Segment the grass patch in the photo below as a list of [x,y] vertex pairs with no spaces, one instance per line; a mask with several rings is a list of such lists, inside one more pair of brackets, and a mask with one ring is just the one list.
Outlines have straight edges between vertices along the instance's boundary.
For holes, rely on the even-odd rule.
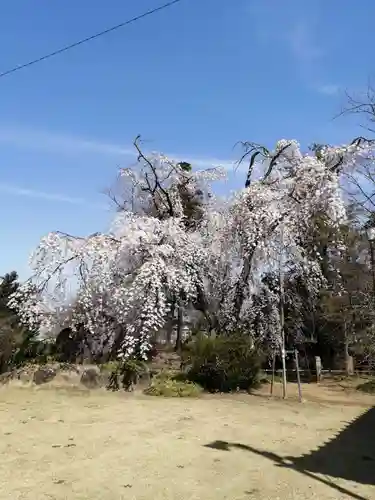
[[357,386],[357,390],[368,394],[375,394],[375,379],[371,380],[370,380]]
[[100,365],[100,371],[106,373],[111,373],[118,370],[121,364],[120,361],[110,361]]
[[167,371],[163,371],[153,379],[150,386],[143,391],[145,395],[164,397],[199,397],[203,391],[202,387],[195,383],[184,380],[173,372]]

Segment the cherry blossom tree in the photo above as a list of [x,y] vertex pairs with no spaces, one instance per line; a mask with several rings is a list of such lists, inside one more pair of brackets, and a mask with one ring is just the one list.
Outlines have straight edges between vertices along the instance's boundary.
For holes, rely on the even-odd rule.
[[[25,322],[35,324],[47,331],[52,331],[57,323],[60,327],[82,325],[90,334],[90,343],[94,352],[101,352],[103,347],[116,348],[120,354],[127,356],[135,354],[145,357],[149,344],[151,334],[162,328],[170,308],[170,297],[174,297],[182,305],[194,301],[200,290],[204,288],[204,277],[208,274],[209,250],[207,243],[207,231],[191,229],[187,223],[183,204],[189,194],[201,193],[202,199],[208,199],[210,182],[223,176],[223,171],[216,169],[191,173],[185,164],[177,164],[162,155],[146,156],[142,153],[138,137],[134,144],[139,154],[137,168],[120,170],[120,180],[130,196],[124,198],[122,209],[116,216],[108,234],[96,234],[83,238],[57,232],[51,233],[42,239],[30,261],[35,273],[12,300],[13,307],[17,307]],[[72,279],[76,280],[77,292],[73,302],[70,292]],[[31,286],[35,293],[29,294]]]
[[[303,241],[309,227],[309,223],[316,213],[326,213],[326,225],[336,226],[346,217],[339,181],[340,173],[357,165],[368,154],[367,144],[360,140],[339,148],[323,147],[314,153],[302,153],[296,141],[278,141],[274,152],[253,144],[245,144],[244,160],[249,157],[249,171],[244,189],[224,199],[213,196],[210,184],[225,175],[220,167],[204,171],[194,171],[161,155],[144,155],[138,137],[134,144],[138,154],[138,162],[135,168],[122,169],[120,173],[121,203],[108,234],[99,233],[83,238],[57,232],[51,233],[42,239],[31,260],[35,275],[13,297],[12,302],[25,322],[51,331],[55,325],[66,326],[83,325],[89,334],[93,351],[101,353],[105,346],[120,356],[146,356],[152,335],[164,327],[174,300],[180,308],[200,310],[207,320],[208,330],[229,334],[237,330],[254,336],[254,324],[266,324],[258,319],[265,307],[253,298],[260,290],[274,308],[268,312],[272,318],[273,332],[261,331],[260,336],[275,342],[279,335],[277,301],[265,284],[262,276],[280,264],[304,279],[310,292],[315,294],[323,282],[318,253],[307,253]],[[189,223],[186,212],[187,204],[199,192],[201,213],[194,224]],[[260,179],[253,180],[254,166],[264,172]],[[72,279],[76,280],[75,297],[70,292]]]
[[[325,281],[319,265],[321,257],[317,252],[307,252],[304,244],[311,222],[316,214],[325,214],[325,224],[336,228],[345,217],[345,207],[339,180],[342,172],[351,170],[359,163],[368,159],[369,143],[359,140],[349,145],[336,148],[326,146],[313,153],[302,153],[296,141],[280,141],[273,152],[255,144],[245,144],[245,158],[250,158],[245,189],[235,194],[230,203],[226,223],[220,232],[221,244],[220,256],[227,255],[225,269],[212,289],[220,294],[218,312],[220,329],[250,328],[255,314],[259,314],[252,299],[256,288],[260,292],[265,286],[261,279],[265,272],[279,266],[281,256],[282,266],[288,269],[289,275],[301,276],[311,294],[315,295]],[[261,165],[264,173],[258,181],[252,179],[256,166],[258,171]],[[272,318],[279,317],[273,310]],[[278,301],[273,301],[274,307],[278,307]]]

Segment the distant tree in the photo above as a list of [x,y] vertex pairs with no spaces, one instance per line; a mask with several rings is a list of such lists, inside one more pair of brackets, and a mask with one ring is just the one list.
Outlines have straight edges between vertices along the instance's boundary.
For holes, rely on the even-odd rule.
[[367,325],[371,322],[371,312],[368,308],[368,298],[372,291],[370,270],[366,260],[368,244],[365,240],[361,231],[354,225],[349,223],[341,227],[341,233],[343,245],[340,255],[335,255],[336,265],[339,272],[338,280],[331,282],[329,288],[322,293],[321,306],[322,317],[325,321],[325,330],[330,332],[331,337],[344,355],[347,372],[351,370],[350,352],[358,342],[365,340]]
[[0,278],[0,373],[12,368],[14,366],[20,364],[29,359],[35,358],[44,348],[42,344],[37,339],[37,331],[29,328],[22,324],[16,310],[9,306],[9,300],[20,288],[17,272],[13,271]]
[[5,315],[9,315],[14,314],[8,305],[9,297],[17,290],[19,286],[18,279],[18,275],[16,271],[11,272],[6,274],[0,278],[0,314]]
[[8,302],[11,295],[16,292],[19,286],[17,273],[13,271],[0,278],[0,372],[5,371],[12,356],[17,341],[19,341],[21,336],[19,327],[17,314],[8,306]]

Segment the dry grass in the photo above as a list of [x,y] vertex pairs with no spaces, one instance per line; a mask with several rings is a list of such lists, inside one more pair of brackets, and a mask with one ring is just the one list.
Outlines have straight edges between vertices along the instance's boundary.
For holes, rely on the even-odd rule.
[[[10,387],[0,389],[0,426],[1,430],[0,495],[1,500],[119,500],[123,499],[152,500],[194,500],[333,499],[375,499],[375,469],[372,484],[359,484],[338,478],[330,478],[304,470],[284,457],[300,457],[328,441],[351,421],[365,411],[361,406],[328,405],[314,402],[297,403],[293,401],[284,402],[257,396],[219,397],[205,397],[201,399],[169,399],[130,395],[42,388],[38,389]],[[330,460],[340,460],[332,456]]]

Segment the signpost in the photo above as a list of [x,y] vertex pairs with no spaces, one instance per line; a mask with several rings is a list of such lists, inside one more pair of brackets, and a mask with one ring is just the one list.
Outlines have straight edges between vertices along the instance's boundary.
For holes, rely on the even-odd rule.
[[321,359],[320,356],[316,356],[315,359],[316,369],[317,383],[319,383],[321,381],[322,369]]

